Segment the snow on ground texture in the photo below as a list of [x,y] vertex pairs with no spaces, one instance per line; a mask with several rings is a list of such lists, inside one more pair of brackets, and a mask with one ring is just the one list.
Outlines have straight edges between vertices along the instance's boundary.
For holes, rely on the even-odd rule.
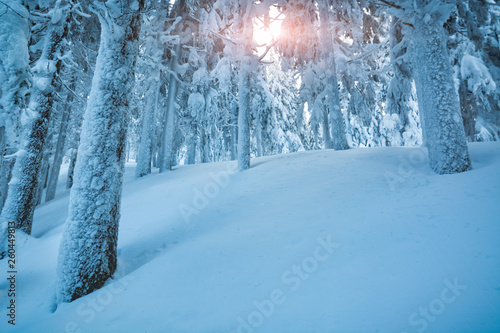
[[[68,192],[60,188],[56,200],[37,208],[32,238],[17,233],[18,273],[17,324],[14,330],[5,318],[6,297],[1,299],[0,332],[350,332],[498,332],[500,325],[500,143],[492,142],[469,144],[474,170],[462,174],[437,175],[432,172],[421,148],[380,148],[302,152],[254,159],[250,169],[242,173],[226,173],[235,168],[235,162],[183,166],[161,175],[155,174],[136,181],[132,164],[127,165],[120,226],[118,271],[104,288],[52,312],[57,253],[63,225],[67,215]],[[6,279],[1,279],[0,286],[3,296],[7,286]],[[5,260],[0,263],[1,272],[6,272]],[[202,191],[208,191],[210,198],[202,199]]]

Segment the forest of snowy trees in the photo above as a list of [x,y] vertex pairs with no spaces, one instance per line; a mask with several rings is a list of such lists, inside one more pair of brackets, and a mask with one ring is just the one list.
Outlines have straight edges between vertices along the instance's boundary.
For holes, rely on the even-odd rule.
[[306,150],[393,146],[426,146],[431,169],[440,174],[457,173],[472,169],[466,142],[500,140],[500,6],[494,0],[407,0],[403,1],[369,0],[179,0],[171,1],[119,0],[100,1],[48,0],[0,0],[0,204],[1,214],[0,257],[8,255],[8,222],[14,223],[16,228],[30,235],[36,206],[54,199],[62,164],[69,166],[66,186],[71,189],[69,213],[60,247],[58,266],[57,303],[70,302],[103,286],[117,267],[117,240],[124,167],[126,161],[137,162],[136,177],[145,177],[155,168],[167,173],[177,165],[237,160],[241,172],[251,167],[251,158]]

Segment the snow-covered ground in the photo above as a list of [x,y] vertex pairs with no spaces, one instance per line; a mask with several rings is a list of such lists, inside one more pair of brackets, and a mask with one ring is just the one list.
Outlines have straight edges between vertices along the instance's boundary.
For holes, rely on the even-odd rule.
[[[251,170],[234,174],[235,162],[176,167],[172,172],[134,180],[134,164],[127,165],[120,226],[118,271],[104,288],[72,303],[60,305],[56,311],[53,298],[58,246],[67,212],[68,192],[61,187],[55,201],[37,208],[32,238],[17,233],[17,315],[15,328],[7,324],[5,291],[9,281],[1,280],[1,332],[399,332],[500,332],[500,143],[469,144],[474,169],[467,173],[440,176],[432,172],[421,148],[374,148],[343,151],[313,151],[253,159]],[[0,268],[5,275],[7,262],[3,259]]]

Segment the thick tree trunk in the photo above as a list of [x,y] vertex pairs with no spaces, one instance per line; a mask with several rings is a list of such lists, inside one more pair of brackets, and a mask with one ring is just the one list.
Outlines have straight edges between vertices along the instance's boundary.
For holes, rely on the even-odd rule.
[[0,10],[2,14],[0,18],[0,129],[0,245],[0,260],[6,255],[7,235],[7,226],[11,215],[16,211],[12,208],[15,203],[12,197],[8,215],[6,212],[5,206],[9,191],[8,183],[10,182],[12,165],[18,158],[5,159],[5,155],[9,155],[14,152],[6,150],[8,146],[17,147],[21,115],[21,111],[26,105],[26,96],[31,85],[31,78],[29,62],[28,42],[30,27],[28,20],[29,13],[18,1],[7,0],[0,2]]
[[[37,199],[37,188],[44,146],[46,140],[51,113],[54,100],[54,86],[62,64],[60,59],[61,51],[61,42],[67,33],[67,22],[62,20],[49,26],[42,55],[36,66],[36,83],[32,90],[30,107],[34,116],[24,132],[21,144],[14,167],[12,177],[13,181],[9,184],[8,196],[2,214],[2,220],[14,221],[17,228],[31,235],[34,210]],[[54,66],[48,66],[49,61]]]
[[101,27],[101,40],[92,87],[82,129],[81,140],[75,170],[74,184],[70,195],[69,214],[61,242],[58,263],[57,287],[56,294],[58,303],[72,301],[102,287],[107,279],[115,272],[117,261],[117,240],[125,157],[125,142],[127,126],[127,116],[134,79],[134,68],[138,50],[138,40],[140,25],[140,12],[145,5],[141,0],[137,12],[118,12],[118,7],[114,7],[114,12],[110,13],[102,6],[100,15]]
[[459,98],[454,86],[453,73],[446,44],[447,38],[444,28],[432,18],[429,19],[416,19],[413,31],[414,43],[414,56],[415,64],[414,68],[418,102],[425,143],[428,148],[430,166],[436,173],[443,174],[455,173],[469,170],[471,166],[460,109]]

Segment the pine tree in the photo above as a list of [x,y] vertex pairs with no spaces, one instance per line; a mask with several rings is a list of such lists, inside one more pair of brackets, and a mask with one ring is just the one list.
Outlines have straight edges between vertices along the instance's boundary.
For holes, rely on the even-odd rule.
[[460,109],[458,95],[454,87],[453,74],[448,51],[446,46],[447,38],[443,25],[449,16],[453,6],[447,5],[442,1],[434,1],[430,7],[429,0],[418,0],[416,4],[416,12],[412,29],[414,66],[414,73],[417,90],[418,102],[422,122],[424,139],[428,150],[431,168],[437,173],[441,174],[454,173],[469,170],[471,166]]
[[52,18],[47,26],[47,31],[44,38],[44,47],[40,58],[33,69],[34,75],[34,84],[31,90],[31,96],[29,108],[30,119],[24,128],[20,145],[13,171],[12,177],[15,181],[10,183],[7,200],[3,209],[1,220],[15,221],[16,227],[30,235],[32,226],[34,212],[38,197],[37,190],[44,146],[47,136],[50,119],[55,96],[55,89],[57,77],[61,70],[63,50],[63,41],[68,32],[68,26],[71,16],[69,11],[71,3],[60,2],[58,6],[51,11]]
[[[131,93],[134,80],[134,69],[138,48],[138,41],[141,17],[140,12],[144,7],[144,1],[127,1],[125,13],[118,2],[98,6],[101,29],[101,42],[90,97],[85,116],[76,166],[74,183],[70,197],[69,214],[61,242],[58,263],[57,288],[56,294],[58,303],[72,301],[101,287],[115,272],[117,261],[117,240],[121,193],[125,158],[125,140],[127,125],[127,110],[130,104],[129,97]],[[137,4],[139,8],[130,8],[131,3]]]
[[28,11],[16,1],[7,1],[0,3],[0,10],[3,14],[0,20],[0,211],[1,215],[0,220],[0,259],[4,256],[4,247],[6,243],[6,233],[7,227],[6,223],[10,221],[12,207],[15,203],[12,197],[7,207],[10,212],[2,213],[7,194],[9,177],[13,166],[13,156],[6,159],[5,154],[12,154],[18,143],[21,126],[21,114],[27,106],[27,97],[31,84],[31,74],[29,66],[28,40],[29,36]]

